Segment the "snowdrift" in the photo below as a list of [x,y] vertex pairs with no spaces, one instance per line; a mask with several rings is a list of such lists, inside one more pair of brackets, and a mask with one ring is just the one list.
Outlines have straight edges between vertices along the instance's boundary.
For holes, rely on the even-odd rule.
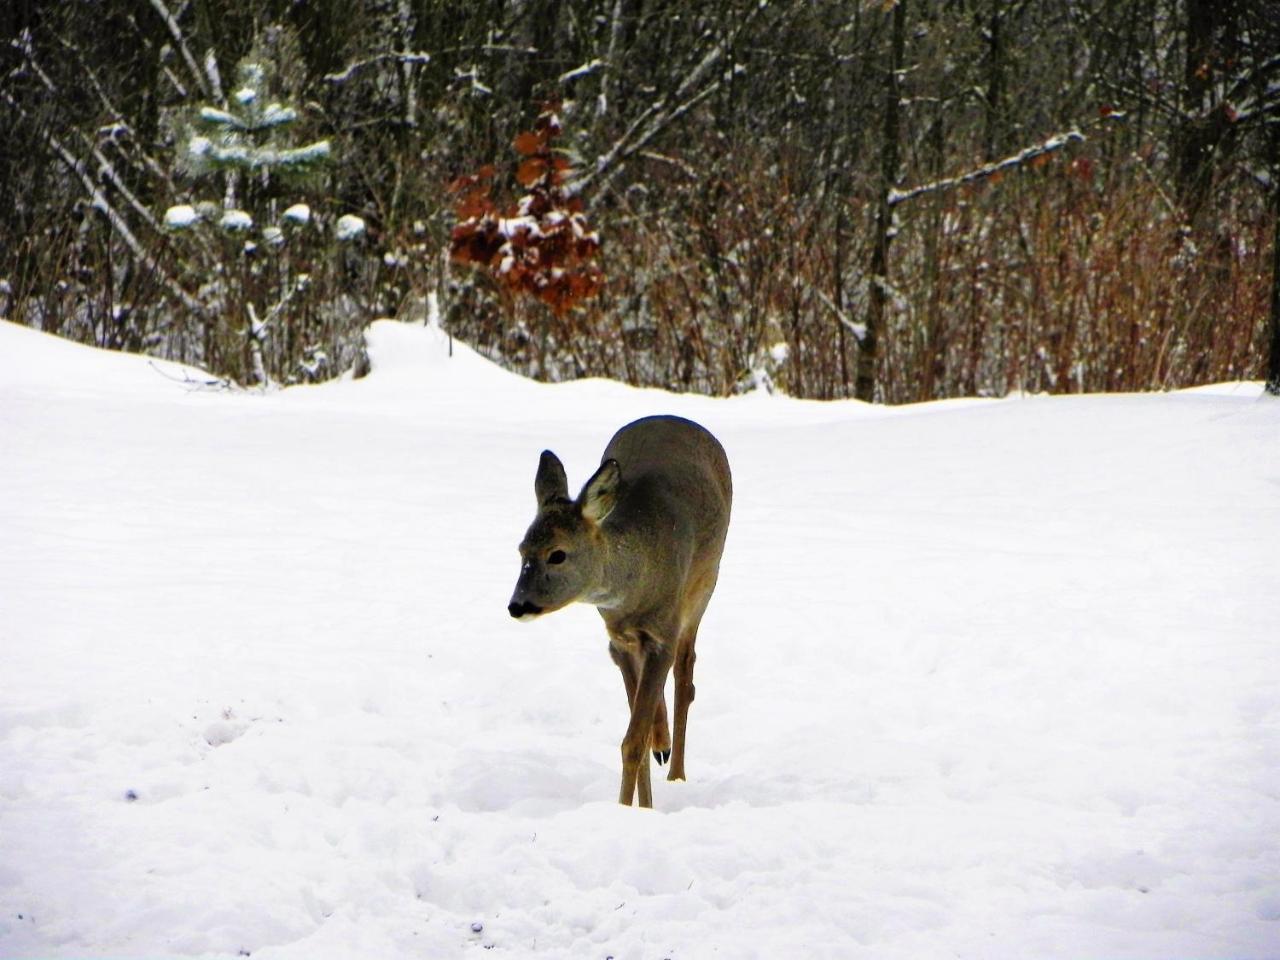
[[[437,331],[381,322],[370,329],[371,377],[260,395],[202,388],[198,372],[75,346],[0,322],[0,956],[272,958],[531,956],[554,958],[1276,958],[1280,953],[1280,638],[1276,625],[1276,546],[1280,539],[1280,406],[1250,383],[1177,394],[950,402],[895,409],[754,395],[725,401],[636,390],[601,380],[541,386],[503,372]],[[736,504],[720,585],[702,627],[685,784],[655,780],[655,812],[615,806],[625,698],[595,611],[577,607],[525,626],[506,616],[539,451],[554,448],[579,486],[617,425],[659,411],[697,418],[724,441],[735,472]]]

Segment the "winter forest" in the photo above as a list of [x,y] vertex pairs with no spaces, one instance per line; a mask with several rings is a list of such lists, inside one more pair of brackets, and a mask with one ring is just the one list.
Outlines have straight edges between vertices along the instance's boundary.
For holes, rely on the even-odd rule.
[[762,385],[794,396],[906,402],[960,396],[1170,389],[1225,380],[1266,379],[1280,392],[1280,253],[1280,6],[1273,0],[1082,0],[1064,3],[993,0],[714,0],[523,0],[462,4],[409,0],[230,3],[223,0],[130,0],[66,3],[13,0],[0,14],[0,317],[86,343],[188,362],[241,385],[323,381],[365,365],[362,331],[375,318],[438,319],[448,333],[512,370],[550,381],[592,376],[721,396]]

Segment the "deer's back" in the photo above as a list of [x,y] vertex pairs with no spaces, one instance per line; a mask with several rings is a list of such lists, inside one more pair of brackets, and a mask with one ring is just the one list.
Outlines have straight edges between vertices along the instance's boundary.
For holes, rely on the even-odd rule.
[[677,600],[682,607],[687,602],[699,610],[713,589],[728,527],[732,498],[732,481],[726,453],[711,432],[691,421],[671,415],[640,419],[618,430],[606,448],[601,460],[616,459],[620,465],[621,485],[617,506],[604,523],[628,556],[626,575],[634,604],[625,605],[632,608]]

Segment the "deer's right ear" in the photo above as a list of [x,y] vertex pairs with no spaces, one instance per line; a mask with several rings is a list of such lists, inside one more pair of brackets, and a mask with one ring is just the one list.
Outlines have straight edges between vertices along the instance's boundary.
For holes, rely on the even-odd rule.
[[552,451],[544,450],[541,456],[535,479],[535,493],[539,508],[557,500],[568,500],[567,477],[562,463]]

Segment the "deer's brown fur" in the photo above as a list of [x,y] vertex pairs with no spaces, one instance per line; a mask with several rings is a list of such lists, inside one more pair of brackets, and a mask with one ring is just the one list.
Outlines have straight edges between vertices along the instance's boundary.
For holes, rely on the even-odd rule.
[[[619,429],[606,447],[600,466],[576,499],[570,499],[564,467],[553,453],[544,450],[534,479],[539,511],[520,545],[522,568],[508,610],[517,620],[536,617],[577,601],[595,604],[606,625],[610,655],[622,674],[631,714],[622,745],[621,803],[652,807],[649,750],[661,763],[670,757],[669,780],[685,779],[686,718],[695,693],[693,673],[698,628],[716,583],[731,511],[732,481],[727,458],[719,442],[704,427],[679,417],[659,416],[640,419]],[[667,674],[675,670],[674,723],[669,729],[664,690]]]

